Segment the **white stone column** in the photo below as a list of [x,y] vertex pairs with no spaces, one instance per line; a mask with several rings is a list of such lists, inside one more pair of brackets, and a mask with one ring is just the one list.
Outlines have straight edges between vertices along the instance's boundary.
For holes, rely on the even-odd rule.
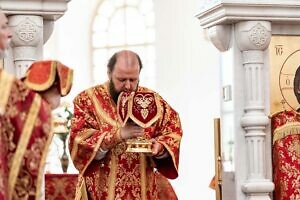
[[22,77],[30,64],[36,60],[43,59],[43,46],[52,33],[55,21],[65,14],[67,10],[67,4],[72,0],[0,0],[0,8],[8,17],[10,27],[13,33],[12,46],[8,52],[8,56],[4,60],[4,69],[18,77]]
[[43,48],[43,17],[39,16],[31,15],[13,15],[9,17],[9,25],[11,28],[13,33],[12,42],[12,49],[13,61],[15,69],[15,75],[20,78],[24,75],[27,69],[31,63],[38,59],[39,59],[39,55],[42,55]]
[[[269,77],[269,68],[267,60],[267,48],[272,34],[289,35],[299,35],[300,25],[300,0],[274,0],[270,1],[254,0],[249,1],[241,0],[207,0],[198,16],[201,26],[212,31],[212,42],[220,51],[224,51],[223,57],[230,59],[233,72],[226,80],[232,85],[233,103],[234,108],[232,112],[235,118],[224,123],[222,127],[229,128],[233,125],[235,153],[235,172],[234,180],[229,183],[222,185],[222,190],[226,186],[234,187],[235,191],[228,192],[236,195],[228,195],[225,189],[223,194],[232,199],[269,200],[272,192],[274,188],[274,184],[270,181],[272,172],[271,161],[272,157],[271,150],[271,134],[269,122],[267,115],[269,111],[270,102],[269,98],[270,87],[268,82],[264,82],[263,77]],[[214,28],[231,25],[235,28],[228,48],[227,41],[222,40],[222,32],[215,32],[223,28]],[[224,117],[227,111],[221,111]],[[228,49],[229,54],[225,52]]]
[[242,53],[242,58],[245,75],[244,79],[245,97],[244,115],[241,120],[241,124],[245,131],[245,136],[247,155],[247,162],[245,166],[247,169],[247,178],[242,185],[242,190],[246,195],[248,200],[270,200],[270,193],[274,190],[274,185],[270,180],[266,179],[266,153],[265,146],[266,134],[265,130],[267,125],[269,124],[269,120],[265,111],[264,89],[266,84],[263,79],[264,72],[267,73],[264,69],[264,50],[266,50],[269,44],[271,37],[271,23],[266,21],[246,21],[235,24],[235,37],[238,47]]

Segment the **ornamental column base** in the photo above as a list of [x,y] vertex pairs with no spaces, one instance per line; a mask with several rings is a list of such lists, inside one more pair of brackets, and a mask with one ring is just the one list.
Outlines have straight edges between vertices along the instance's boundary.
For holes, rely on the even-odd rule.
[[274,189],[274,185],[270,180],[266,179],[260,179],[258,180],[253,180],[246,182],[242,185],[242,190],[246,195],[247,196],[246,199],[249,200],[271,200],[270,194]]

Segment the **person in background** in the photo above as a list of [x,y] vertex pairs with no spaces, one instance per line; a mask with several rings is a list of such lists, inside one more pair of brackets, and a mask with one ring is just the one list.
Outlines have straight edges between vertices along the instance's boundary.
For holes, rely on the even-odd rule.
[[[43,178],[43,173],[45,160],[52,137],[52,132],[51,111],[59,105],[60,101],[60,97],[68,94],[72,85],[72,78],[73,70],[69,68],[57,61],[48,60],[50,61],[35,61],[29,68],[25,76],[21,81],[14,76],[7,73],[2,69],[0,69],[0,157],[0,200],[23,199],[40,199],[42,194],[41,189]],[[0,55],[4,56],[9,44],[12,35],[7,24],[7,18],[0,10]]]
[[[139,86],[139,77],[142,67],[142,63],[139,56],[134,52],[127,50],[123,50],[114,54],[110,59],[108,63],[107,73],[109,80],[102,84],[88,89],[80,93],[74,100],[74,114],[72,119],[69,146],[71,157],[75,166],[79,171],[79,182],[77,186],[76,199],[86,199],[105,200],[110,199],[173,200],[177,198],[167,178],[174,179],[178,177],[179,154],[182,131],[179,115],[162,97],[152,90]],[[143,128],[129,121],[123,126],[117,112],[117,102],[121,92],[146,92],[157,97],[159,117],[150,127]],[[126,140],[140,137],[142,136],[147,137],[152,143],[150,155],[139,153],[126,152]]]

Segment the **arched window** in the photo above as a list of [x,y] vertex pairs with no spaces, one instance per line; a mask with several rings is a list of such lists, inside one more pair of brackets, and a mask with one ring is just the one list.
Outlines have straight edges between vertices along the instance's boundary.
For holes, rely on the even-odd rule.
[[106,68],[108,59],[117,51],[124,49],[132,50],[136,52],[140,55],[143,65],[140,77],[140,84],[151,88],[155,87],[155,50],[154,46],[155,38],[155,20],[153,8],[153,0],[101,0],[98,5],[92,23],[92,32],[91,36],[92,52],[92,79],[94,84],[103,83],[107,78],[107,68]]

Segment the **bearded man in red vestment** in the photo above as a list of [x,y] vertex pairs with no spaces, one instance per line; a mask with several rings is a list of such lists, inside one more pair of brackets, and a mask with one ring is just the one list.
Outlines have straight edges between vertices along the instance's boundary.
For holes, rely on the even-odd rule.
[[[179,153],[182,130],[178,113],[159,95],[153,91],[147,88],[139,86],[139,77],[142,66],[141,60],[137,54],[131,51],[124,50],[114,54],[108,62],[108,73],[109,81],[86,90],[80,93],[74,100],[74,113],[71,126],[71,130],[69,144],[70,153],[75,166],[80,172],[76,195],[76,199],[114,200],[114,199],[157,200],[173,200],[177,198],[167,178],[174,179],[178,176]],[[144,128],[133,123],[128,120],[127,124],[122,124],[117,109],[118,98],[121,92],[143,92],[156,96],[156,102],[159,108],[159,117],[151,126]],[[150,154],[126,152],[126,140],[144,136],[152,142]]]
[[[72,70],[56,61],[36,61],[29,68],[26,75],[23,79],[24,82],[7,73],[2,69],[0,69],[0,167],[0,200],[25,199],[41,199],[41,185],[43,178],[43,169],[45,160],[52,137],[51,126],[51,110],[57,107],[60,102],[60,97],[66,95],[70,90],[72,82]],[[8,45],[11,37],[11,33],[7,25],[7,19],[4,14],[0,10],[0,51],[2,56]]]

